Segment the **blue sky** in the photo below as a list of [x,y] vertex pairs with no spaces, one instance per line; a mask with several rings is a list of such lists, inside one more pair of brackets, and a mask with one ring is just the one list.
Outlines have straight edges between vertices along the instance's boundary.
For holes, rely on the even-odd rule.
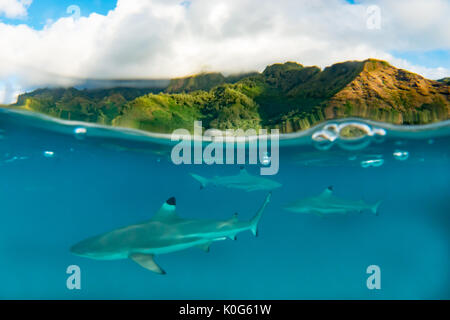
[[[397,67],[406,69],[432,79],[450,77],[450,1],[446,0],[200,0],[118,0],[97,0],[0,0],[0,101],[34,87],[77,85],[76,79],[132,79],[171,78],[206,71],[219,71],[227,73],[262,71],[267,64],[288,61],[297,61],[305,65],[327,66],[340,61],[374,58],[386,60]],[[381,28],[372,30],[368,26],[369,8],[374,6],[380,8]],[[80,7],[81,19],[73,18],[66,10],[73,5]],[[114,14],[105,16],[112,9]]]
[[439,50],[425,51],[397,51],[393,50],[391,52],[394,56],[408,61],[413,64],[417,65],[421,65],[430,68],[434,68],[443,67],[450,70],[450,50],[438,49]]
[[87,16],[93,12],[105,15],[110,10],[114,10],[117,0],[34,0],[28,8],[28,13],[27,17],[13,19],[9,19],[4,17],[0,17],[1,20],[9,24],[17,25],[18,24],[26,24],[36,29],[42,29],[46,22],[50,19],[54,21],[62,17],[69,16],[71,15],[67,13],[68,6],[76,5],[80,8],[81,16]]

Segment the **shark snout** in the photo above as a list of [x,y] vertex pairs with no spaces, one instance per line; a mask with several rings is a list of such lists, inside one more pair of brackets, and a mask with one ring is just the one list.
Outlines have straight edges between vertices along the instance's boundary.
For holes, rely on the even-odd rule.
[[91,252],[90,248],[89,247],[86,242],[87,241],[82,241],[74,245],[70,248],[70,252],[76,255],[81,256],[90,256]]
[[282,187],[282,184],[277,182],[274,182],[273,186],[273,190],[274,189]]

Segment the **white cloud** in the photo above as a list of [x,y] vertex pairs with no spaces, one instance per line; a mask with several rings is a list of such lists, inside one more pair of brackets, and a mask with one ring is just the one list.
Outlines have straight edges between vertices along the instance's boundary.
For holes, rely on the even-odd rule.
[[8,18],[18,18],[23,17],[27,15],[27,9],[32,2],[32,0],[0,0],[0,16],[4,15]]
[[[325,66],[340,61],[356,59],[361,60],[370,57],[385,59],[400,67],[408,68],[427,77],[437,78],[449,75],[449,70],[442,68],[431,69],[412,65],[389,54],[393,50],[450,50],[450,2],[446,0],[396,0],[362,1],[356,5],[351,5],[342,0],[193,0],[188,7],[179,0],[119,0],[115,9],[104,15],[95,14],[77,19],[66,17],[49,23],[41,30],[35,30],[25,25],[13,26],[0,22],[0,79],[14,75],[22,88],[35,86],[76,84],[82,78],[161,78],[181,76],[207,70],[223,71],[228,73],[263,69],[267,64],[289,60],[294,60],[307,65]],[[381,29],[370,30],[366,28],[367,7],[374,4],[379,6],[381,15]]]

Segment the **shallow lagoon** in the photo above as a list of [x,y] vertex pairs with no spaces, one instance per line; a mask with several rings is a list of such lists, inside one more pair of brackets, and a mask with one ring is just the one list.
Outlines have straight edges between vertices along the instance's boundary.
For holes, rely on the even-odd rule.
[[[188,173],[193,172],[207,177],[237,174],[240,165],[173,165],[170,158],[172,143],[159,136],[152,136],[129,130],[112,129],[84,124],[60,122],[3,109],[0,113],[0,173],[1,177],[0,272],[1,281],[0,298],[89,299],[343,299],[450,299],[450,215],[450,171],[449,166],[450,126],[449,122],[425,127],[399,128],[381,124],[368,124],[386,131],[385,136],[353,149],[339,139],[331,145],[313,143],[312,135],[324,129],[324,124],[305,133],[281,137],[280,146],[280,170],[273,178],[284,185],[275,191],[260,224],[259,237],[254,237],[250,232],[239,234],[237,239],[214,243],[208,254],[196,248],[156,257],[168,274],[164,276],[151,273],[129,260],[97,261],[71,255],[68,248],[82,239],[123,226],[149,219],[167,198],[176,196],[179,216],[190,218],[229,219],[236,211],[243,221],[252,217],[263,201],[267,192],[251,192],[215,187],[200,190],[199,185]],[[368,213],[322,218],[312,215],[291,213],[282,209],[283,205],[296,199],[317,195],[331,184],[339,197],[372,203],[382,200],[378,217]],[[66,285],[68,265],[78,265],[81,270],[81,290],[68,290]],[[366,267],[377,264],[381,269],[381,290],[368,290]],[[260,165],[247,165],[247,170],[254,175],[259,173]]]

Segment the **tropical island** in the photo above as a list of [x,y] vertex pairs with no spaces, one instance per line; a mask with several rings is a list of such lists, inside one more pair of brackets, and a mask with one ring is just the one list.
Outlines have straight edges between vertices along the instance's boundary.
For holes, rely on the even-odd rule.
[[220,73],[205,73],[171,80],[166,88],[127,88],[93,89],[60,88],[40,89],[20,95],[16,103],[8,106],[38,112],[61,119],[83,121],[115,126],[134,128],[154,132],[169,133],[178,128],[192,130],[194,121],[201,120],[205,128],[227,129],[276,128],[285,133],[303,130],[326,120],[350,117],[357,117],[397,124],[424,124],[450,119],[450,108],[449,77],[438,81],[429,80],[417,74],[393,67],[385,61],[370,59],[363,61],[351,61],[334,64],[322,70],[315,66],[304,66],[295,62],[269,65],[262,73],[255,72],[246,74],[225,76]]

